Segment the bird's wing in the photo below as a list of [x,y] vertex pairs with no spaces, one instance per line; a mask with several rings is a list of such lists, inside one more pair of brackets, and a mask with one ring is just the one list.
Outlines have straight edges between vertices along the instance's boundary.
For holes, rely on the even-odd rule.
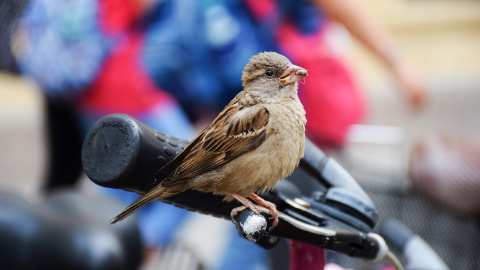
[[190,179],[205,173],[225,164],[239,156],[255,149],[262,144],[272,131],[267,131],[267,124],[269,120],[269,112],[264,106],[255,106],[245,107],[231,102],[204,131],[182,151],[177,161],[173,160],[173,164],[169,164],[165,167],[179,166],[169,176],[166,180],[162,182],[162,186],[170,186]]

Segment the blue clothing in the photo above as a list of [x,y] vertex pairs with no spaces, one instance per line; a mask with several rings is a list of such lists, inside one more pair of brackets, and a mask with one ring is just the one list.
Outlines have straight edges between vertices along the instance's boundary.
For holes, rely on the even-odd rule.
[[292,21],[302,34],[308,35],[317,32],[324,22],[324,16],[308,1],[277,0],[276,9],[278,21],[254,17],[246,1],[230,0],[217,1],[207,0],[165,0],[156,5],[150,16],[150,24],[147,28],[146,37],[141,57],[145,67],[157,84],[176,97],[184,109],[192,115],[197,107],[207,107],[219,112],[241,89],[241,72],[251,56],[263,51],[279,51],[275,39],[276,29],[284,20]]
[[30,76],[41,86],[44,92],[53,98],[62,98],[83,90],[92,82],[101,67],[102,62],[111,47],[111,41],[102,34],[97,23],[97,0],[65,0],[55,1],[55,4],[40,0],[30,2],[26,8],[19,26],[21,40],[23,49],[16,59],[23,74]]

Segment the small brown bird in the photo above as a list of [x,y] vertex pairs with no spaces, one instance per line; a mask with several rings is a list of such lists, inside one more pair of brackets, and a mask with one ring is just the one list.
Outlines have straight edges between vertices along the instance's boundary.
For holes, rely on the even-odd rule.
[[[122,220],[150,201],[164,199],[183,191],[191,189],[225,196],[225,200],[238,199],[244,206],[233,209],[231,214],[232,218],[240,211],[248,208],[259,214],[259,205],[268,208],[274,219],[271,230],[278,224],[278,213],[274,204],[264,200],[254,192],[263,193],[273,188],[277,182],[291,174],[303,156],[305,143],[305,111],[297,95],[298,82],[308,74],[306,70],[293,64],[284,56],[274,52],[264,52],[253,56],[243,70],[242,80],[244,89],[230,102],[208,127],[201,132],[186,148],[169,163],[158,171],[173,171],[162,182],[129,206],[121,213],[111,220],[112,224]],[[247,197],[255,201],[257,205],[253,204]]]

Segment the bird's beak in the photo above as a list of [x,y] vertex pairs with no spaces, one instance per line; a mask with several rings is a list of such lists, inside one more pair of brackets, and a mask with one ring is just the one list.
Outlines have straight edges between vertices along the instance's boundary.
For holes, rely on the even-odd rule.
[[308,75],[306,70],[298,66],[294,65],[289,65],[287,68],[280,77],[280,81],[286,85],[287,84],[294,83],[299,81]]

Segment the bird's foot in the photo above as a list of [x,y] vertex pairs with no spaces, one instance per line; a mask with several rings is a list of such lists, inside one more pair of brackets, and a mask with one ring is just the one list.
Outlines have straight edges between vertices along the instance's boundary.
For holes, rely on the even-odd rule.
[[237,207],[233,209],[232,210],[230,214],[231,221],[235,224],[236,224],[236,223],[235,219],[234,219],[237,214],[246,209],[246,207],[244,206],[239,206],[241,207]]
[[269,230],[273,230],[278,224],[279,220],[278,216],[278,212],[276,208],[276,205],[270,202],[265,200],[257,195],[253,193],[249,195],[249,199],[250,198],[258,204],[256,205],[249,200],[235,193],[229,194],[244,205],[236,208],[231,211],[231,218],[233,223],[235,224],[234,217],[240,212],[248,208],[254,212],[260,214],[260,207],[264,207],[268,209],[273,219],[273,223],[269,228]]
[[270,211],[270,215],[273,217],[273,221],[272,226],[268,227],[270,231],[274,229],[278,224],[279,220],[278,216],[278,212],[275,204],[271,202],[265,200],[259,196],[253,193],[249,195],[249,197],[256,202],[258,206],[261,206],[266,208]]
[[240,212],[248,208],[254,212],[258,214],[260,214],[260,210],[258,206],[252,203],[252,202],[245,198],[239,195],[234,193],[235,194],[229,194],[243,204],[243,206],[237,207],[233,209],[232,210],[230,216],[233,223],[236,224],[234,217]]

